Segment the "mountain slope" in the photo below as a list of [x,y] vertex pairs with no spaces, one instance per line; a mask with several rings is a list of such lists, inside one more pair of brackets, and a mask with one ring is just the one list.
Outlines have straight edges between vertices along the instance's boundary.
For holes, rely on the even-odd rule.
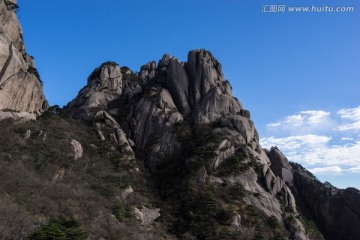
[[[229,81],[225,80],[221,65],[210,52],[202,49],[190,51],[186,63],[166,54],[158,62],[152,61],[142,66],[138,73],[112,62],[104,62],[90,74],[87,84],[64,109],[54,106],[47,110],[47,104],[31,58],[26,55],[21,37],[21,30],[15,14],[16,6],[15,1],[0,1],[1,21],[0,45],[1,49],[0,110],[0,130],[0,239],[222,239],[294,239],[298,240],[317,239],[358,239],[360,223],[359,189],[339,190],[327,183],[321,183],[309,172],[298,164],[290,163],[276,146],[267,151],[260,146],[259,137],[248,110],[233,96]],[[28,121],[43,112],[36,121]],[[14,121],[24,116],[28,117],[19,122]]]

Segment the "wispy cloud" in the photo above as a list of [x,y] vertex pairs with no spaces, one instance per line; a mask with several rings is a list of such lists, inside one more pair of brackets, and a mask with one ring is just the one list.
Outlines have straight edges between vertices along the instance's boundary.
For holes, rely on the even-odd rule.
[[308,134],[316,132],[320,132],[326,129],[330,128],[334,126],[334,122],[330,117],[330,112],[319,110],[312,110],[308,111],[302,111],[294,115],[290,115],[279,121],[273,123],[267,124],[268,131],[276,131],[289,132],[293,134]]
[[263,147],[268,148],[272,146],[277,146],[283,151],[290,161],[298,162],[305,165],[314,173],[321,173],[325,174],[329,173],[360,172],[360,137],[357,130],[360,130],[360,107],[353,108],[342,109],[332,114],[326,111],[318,110],[302,111],[296,114],[285,117],[281,120],[267,125],[268,132],[268,136],[262,137],[260,141]]
[[341,131],[356,130],[360,130],[360,106],[356,108],[340,109],[337,113],[340,117],[342,119],[346,122],[341,125],[337,127],[337,130]]
[[309,171],[315,174],[328,173],[341,173],[343,171],[341,167],[337,166],[331,166],[329,167],[321,167],[317,168],[309,169]]

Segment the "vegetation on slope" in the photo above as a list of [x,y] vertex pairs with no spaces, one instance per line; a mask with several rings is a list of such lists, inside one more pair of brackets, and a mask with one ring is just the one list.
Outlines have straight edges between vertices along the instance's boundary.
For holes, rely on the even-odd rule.
[[[86,235],[91,239],[97,239],[103,237],[109,239],[158,239],[165,234],[161,226],[153,230],[146,230],[133,215],[133,207],[156,207],[160,204],[150,178],[142,163],[136,159],[130,162],[120,161],[123,157],[121,152],[109,141],[100,141],[91,123],[61,117],[49,111],[36,121],[23,123],[15,123],[8,121],[0,121],[0,239],[19,239],[31,236],[31,239],[44,239],[40,236],[52,233],[63,237],[45,238],[49,239],[62,239],[73,231],[78,232],[79,239]],[[82,158],[75,160],[73,150],[70,142],[73,138],[82,144],[84,153]],[[130,185],[135,191],[124,199],[121,194]],[[67,230],[68,221],[75,225]],[[67,237],[66,239],[76,239]]]

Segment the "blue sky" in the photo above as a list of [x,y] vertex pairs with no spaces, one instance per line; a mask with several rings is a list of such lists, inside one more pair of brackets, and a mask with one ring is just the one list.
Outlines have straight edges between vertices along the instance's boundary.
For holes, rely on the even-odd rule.
[[[292,160],[299,162],[316,173],[320,180],[326,180],[340,187],[354,186],[360,189],[360,71],[360,2],[356,0],[224,0],[131,0],[37,0],[33,1],[19,0],[19,14],[27,50],[34,57],[45,88],[45,94],[51,104],[66,105],[86,83],[86,79],[93,69],[105,61],[111,60],[137,71],[141,65],[153,60],[159,60],[165,52],[185,61],[189,50],[203,48],[211,51],[222,64],[225,77],[231,81],[234,95],[252,112],[252,117],[260,134],[263,146],[270,147],[275,144]],[[289,12],[291,6],[311,7],[314,6],[354,6],[354,12]],[[263,5],[285,5],[285,12],[262,12]]]

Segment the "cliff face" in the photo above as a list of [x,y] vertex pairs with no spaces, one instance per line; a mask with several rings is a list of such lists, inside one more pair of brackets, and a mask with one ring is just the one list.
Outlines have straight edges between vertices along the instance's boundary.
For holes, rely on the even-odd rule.
[[290,187],[292,192],[295,196],[297,207],[306,218],[315,222],[318,227],[326,238],[330,240],[343,239],[356,240],[360,234],[360,191],[354,188],[340,189],[333,186],[329,183],[322,183],[312,174],[298,164],[294,163],[290,165],[286,157],[275,147],[266,153],[271,161],[271,167],[276,175],[279,176],[287,182]]
[[294,183],[297,196],[298,202],[302,204],[303,211],[309,214],[308,216],[316,222],[326,238],[330,240],[343,239],[356,240],[360,235],[360,191],[354,188],[348,188],[344,190],[335,188],[329,184],[323,184],[299,169],[294,172]]
[[0,111],[9,110],[18,112],[22,111],[31,113],[42,112],[47,106],[39,76],[35,67],[33,59],[28,55],[26,53],[22,37],[22,31],[16,15],[16,10],[17,8],[16,1],[2,0],[0,2],[0,86]]

